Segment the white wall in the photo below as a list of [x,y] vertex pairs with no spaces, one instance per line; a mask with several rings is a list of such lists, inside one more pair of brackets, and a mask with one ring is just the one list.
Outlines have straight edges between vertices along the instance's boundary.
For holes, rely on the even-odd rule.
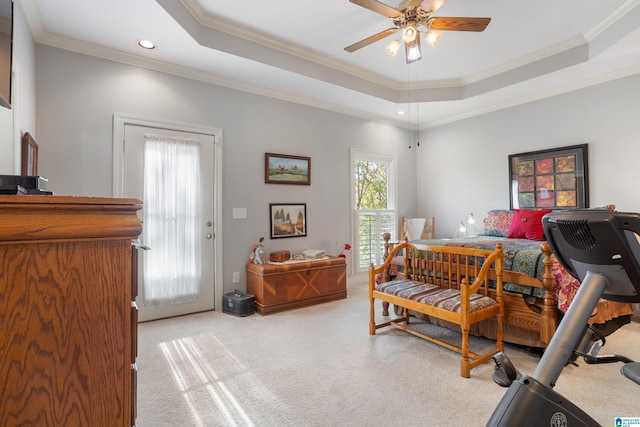
[[[420,147],[408,148],[410,138],[406,130],[342,115],[43,46],[37,46],[38,139],[40,146],[40,174],[50,179],[48,186],[58,194],[112,196],[112,114],[117,112],[223,128],[224,133],[223,162],[224,291],[232,291],[231,272],[241,271],[241,286],[245,280],[244,265],[252,245],[262,236],[268,237],[268,204],[275,202],[307,202],[309,237],[267,241],[267,250],[316,248],[334,249],[336,242],[350,241],[349,170],[349,147],[398,155],[400,215],[435,216],[437,237],[458,236],[457,225],[471,211],[480,222],[489,209],[509,207],[507,155],[524,152],[584,143],[589,143],[590,206],[615,203],[619,210],[640,211],[639,171],[636,165],[640,156],[640,121],[636,118],[640,107],[640,75],[634,76],[422,131]],[[264,152],[307,155],[312,158],[312,186],[264,185]],[[247,207],[248,220],[233,220],[230,215],[234,207]]]
[[6,109],[0,106],[0,174],[20,174],[20,169],[15,167],[15,160],[20,158],[20,138],[22,133],[29,132],[36,137],[35,129],[36,125],[35,70],[35,45],[20,2],[14,2],[14,26],[13,61],[14,77],[12,99],[12,109]]
[[588,143],[589,198],[591,207],[615,202],[618,210],[640,212],[640,122],[638,113],[640,109],[640,74],[457,122],[424,130],[421,134],[421,146],[418,152],[417,182],[418,187],[417,210],[420,215],[436,215],[436,236],[441,237],[458,236],[457,225],[471,211],[480,221],[490,209],[509,208],[508,155],[551,148]]
[[[342,244],[350,240],[349,149],[355,147],[398,156],[400,174],[400,214],[411,215],[415,212],[415,162],[413,149],[408,149],[409,134],[404,130],[347,116],[255,95],[40,45],[37,49],[38,137],[40,148],[40,174],[49,179],[48,187],[57,194],[112,196],[112,117],[114,112],[223,128],[223,208],[224,286],[226,292],[237,288],[230,279],[233,271],[241,272],[241,288],[246,281],[245,266],[253,244],[262,236],[266,237],[266,250],[324,248],[330,253],[335,251],[336,242]],[[264,184],[264,156],[265,152],[310,156],[312,164],[311,186]],[[268,204],[281,202],[307,203],[308,237],[269,240]],[[232,208],[247,208],[248,220],[232,220]]]

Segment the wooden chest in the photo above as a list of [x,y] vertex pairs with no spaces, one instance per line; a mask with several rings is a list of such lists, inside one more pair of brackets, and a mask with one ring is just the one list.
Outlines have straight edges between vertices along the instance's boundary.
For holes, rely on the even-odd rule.
[[247,292],[255,296],[256,311],[262,315],[316,304],[329,301],[346,298],[346,264],[344,258],[334,257],[327,257],[323,259],[275,264],[247,264]]

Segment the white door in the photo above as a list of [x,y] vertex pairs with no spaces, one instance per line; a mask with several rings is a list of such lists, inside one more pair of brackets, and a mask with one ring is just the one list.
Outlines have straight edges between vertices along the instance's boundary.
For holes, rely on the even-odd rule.
[[[130,197],[144,200],[144,172],[145,168],[144,159],[145,136],[166,137],[187,140],[198,140],[200,148],[200,203],[202,207],[198,223],[193,232],[194,236],[189,236],[184,240],[199,239],[195,241],[201,250],[200,274],[199,289],[181,298],[182,286],[176,286],[170,292],[175,292],[177,301],[165,302],[156,298],[152,300],[150,295],[154,293],[154,282],[150,279],[145,280],[145,258],[150,264],[149,257],[154,248],[147,243],[151,238],[145,235],[145,226],[143,222],[143,231],[140,237],[141,245],[150,247],[148,251],[139,251],[139,286],[137,302],[139,310],[139,320],[144,321],[215,309],[214,237],[214,170],[215,136],[211,135],[145,126],[138,124],[124,123],[124,164],[122,165],[124,197]],[[144,204],[139,218],[145,218],[145,208]],[[151,271],[148,276],[155,275]]]

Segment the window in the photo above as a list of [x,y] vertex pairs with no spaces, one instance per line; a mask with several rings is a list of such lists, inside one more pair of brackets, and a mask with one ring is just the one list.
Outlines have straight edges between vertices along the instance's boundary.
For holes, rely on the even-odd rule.
[[395,186],[396,178],[396,159],[392,156],[364,152],[352,149],[351,163],[352,167],[352,185],[354,237],[354,273],[367,271],[371,263],[378,265],[383,261],[384,251],[384,245],[383,234],[389,232],[392,240],[397,239],[396,231],[397,227],[396,196]]

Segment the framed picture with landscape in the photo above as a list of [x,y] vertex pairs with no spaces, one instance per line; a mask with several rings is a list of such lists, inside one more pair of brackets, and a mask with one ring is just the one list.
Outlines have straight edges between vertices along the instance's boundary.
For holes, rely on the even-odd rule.
[[509,170],[510,202],[511,209],[536,209],[540,208],[551,209],[575,209],[588,207],[588,189],[587,144],[578,145],[518,154],[509,155]]
[[311,169],[311,161],[310,157],[297,156],[271,153],[265,153],[265,183],[282,184],[310,185]]
[[292,203],[269,204],[270,222],[271,231],[270,235],[271,239],[293,237],[303,237],[307,235],[306,204],[302,203],[293,204]]

